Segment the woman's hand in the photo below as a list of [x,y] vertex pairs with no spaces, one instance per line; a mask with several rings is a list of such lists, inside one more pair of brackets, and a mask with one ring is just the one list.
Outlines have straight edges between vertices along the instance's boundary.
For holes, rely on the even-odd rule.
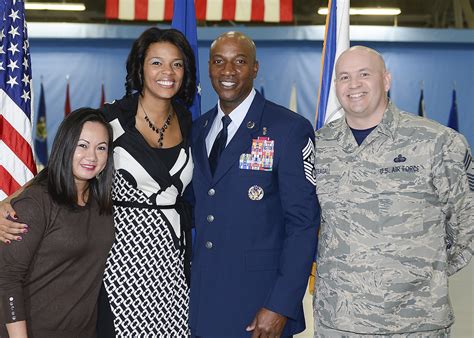
[[8,244],[15,240],[22,240],[21,234],[28,233],[28,225],[12,221],[12,219],[16,219],[16,214],[10,203],[6,202],[2,202],[0,205],[0,241]]
[[27,330],[26,321],[22,320],[24,321],[15,322],[6,324],[7,330],[10,338],[28,338]]

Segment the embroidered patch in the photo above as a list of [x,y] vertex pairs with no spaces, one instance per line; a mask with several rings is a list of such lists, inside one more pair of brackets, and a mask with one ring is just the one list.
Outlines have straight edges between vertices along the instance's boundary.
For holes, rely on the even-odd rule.
[[260,137],[252,140],[252,146],[250,155],[247,153],[241,154],[239,161],[239,168],[242,169],[251,170],[272,171],[274,151],[274,141],[267,137]]
[[467,176],[470,190],[473,191],[474,191],[474,162],[470,153],[469,152],[467,150],[464,158],[464,164],[466,171]]
[[305,176],[308,181],[315,186],[316,186],[316,177],[314,161],[315,159],[315,154],[313,141],[309,138],[307,145],[302,149],[304,168]]
[[397,163],[404,162],[406,161],[406,157],[402,156],[400,153],[395,159],[394,157],[394,162]]

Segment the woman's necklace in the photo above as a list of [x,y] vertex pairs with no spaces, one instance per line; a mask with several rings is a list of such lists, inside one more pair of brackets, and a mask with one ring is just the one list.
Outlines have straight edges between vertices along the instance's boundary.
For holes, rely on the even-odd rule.
[[148,127],[153,130],[153,131],[159,135],[158,143],[158,147],[161,148],[163,147],[163,142],[164,134],[171,122],[173,111],[172,107],[171,105],[170,110],[166,119],[162,127],[160,128],[155,126],[155,124],[151,121],[146,112],[140,100],[139,99],[139,104],[145,115],[145,120],[148,124]]

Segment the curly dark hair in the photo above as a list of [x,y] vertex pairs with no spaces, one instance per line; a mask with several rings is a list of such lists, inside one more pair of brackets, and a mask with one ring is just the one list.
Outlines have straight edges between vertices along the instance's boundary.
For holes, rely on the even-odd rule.
[[161,29],[156,27],[152,27],[144,31],[134,42],[127,59],[126,68],[127,72],[125,84],[126,94],[129,97],[135,90],[142,94],[144,76],[143,71],[144,61],[148,48],[152,43],[161,42],[167,42],[172,44],[178,48],[183,56],[184,64],[184,76],[182,85],[175,97],[176,97],[186,105],[191,105],[195,95],[196,89],[196,66],[193,51],[190,45],[183,34],[179,31],[175,29]]

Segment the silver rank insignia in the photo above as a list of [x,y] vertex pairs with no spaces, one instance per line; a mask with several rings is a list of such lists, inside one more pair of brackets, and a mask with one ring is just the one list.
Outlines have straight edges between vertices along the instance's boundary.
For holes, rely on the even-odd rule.
[[250,199],[256,201],[262,199],[264,195],[264,191],[261,186],[255,185],[251,187],[250,187],[248,191],[249,200]]

